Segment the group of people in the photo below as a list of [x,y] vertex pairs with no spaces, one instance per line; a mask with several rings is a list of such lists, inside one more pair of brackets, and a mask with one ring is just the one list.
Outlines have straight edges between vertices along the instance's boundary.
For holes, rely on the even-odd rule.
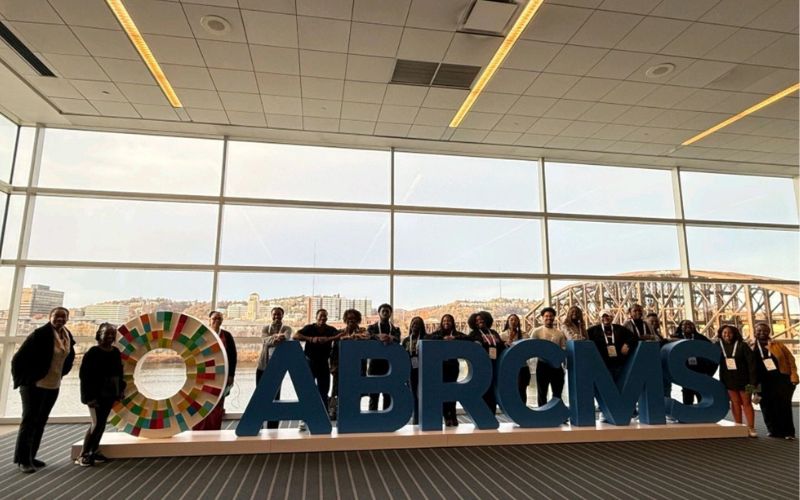
[[[557,310],[547,306],[539,312],[542,325],[525,332],[517,314],[508,315],[501,332],[495,331],[493,316],[485,310],[471,314],[467,322],[469,332],[459,332],[453,315],[444,314],[436,330],[429,334],[421,317],[411,318],[408,334],[402,339],[400,330],[392,321],[393,307],[383,303],[378,309],[378,321],[363,328],[361,311],[349,309],[342,314],[343,328],[337,329],[328,324],[328,312],[323,308],[316,312],[315,321],[294,332],[290,326],[283,324],[284,310],[276,306],[271,312],[272,322],[262,328],[262,346],[255,375],[257,383],[264,373],[277,346],[286,341],[302,341],[311,373],[332,420],[337,417],[338,393],[339,344],[346,341],[376,340],[385,344],[399,343],[408,354],[411,362],[410,387],[415,399],[413,423],[418,424],[419,345],[422,340],[476,342],[484,349],[494,369],[503,351],[517,341],[532,338],[552,342],[565,350],[567,340],[593,342],[613,379],[618,380],[628,359],[640,342],[657,342],[661,344],[684,339],[712,342],[689,320],[681,321],[673,332],[663,335],[657,313],[644,314],[642,305],[632,304],[628,310],[629,317],[622,325],[614,323],[614,314],[608,310],[601,311],[599,324],[587,328],[582,309],[570,306],[560,327],[556,326]],[[755,437],[753,402],[759,403],[770,437],[794,439],[792,396],[799,379],[794,357],[785,345],[772,339],[768,323],[757,323],[753,340],[749,344],[734,325],[722,325],[713,341],[720,347],[719,378],[728,390],[733,418],[739,424],[746,420],[751,436]],[[19,388],[22,401],[22,418],[17,437],[14,462],[25,473],[33,472],[47,465],[36,457],[48,417],[58,396],[61,380],[73,368],[75,339],[67,327],[70,312],[62,306],[51,310],[49,322],[30,333],[12,359],[13,388]],[[85,436],[82,452],[75,464],[89,466],[108,460],[98,449],[113,404],[122,398],[125,390],[121,354],[116,346],[117,328],[109,323],[101,323],[96,332],[96,344],[85,353],[80,368],[81,401],[88,406],[91,422]],[[216,310],[209,313],[209,327],[218,334],[228,357],[228,376],[225,390],[217,406],[194,430],[220,430],[224,413],[224,399],[236,379],[237,351],[233,336],[221,328],[224,316]],[[563,399],[565,369],[538,362],[536,369],[537,405],[546,405],[549,390],[553,397]],[[362,374],[385,375],[390,368],[386,360],[368,360],[362,364]],[[531,381],[531,370],[523,366],[516,380],[520,396],[527,404],[527,390]],[[704,359],[689,358],[688,368],[713,376],[717,365]],[[443,369],[444,382],[456,382],[459,374],[459,361],[454,358],[445,361]],[[446,426],[458,426],[455,401],[443,404],[442,416]],[[380,399],[384,410],[390,406],[391,400],[388,394],[369,394],[369,410],[378,410]],[[489,409],[496,413],[495,381],[482,397]],[[700,395],[685,387],[681,392],[684,405],[700,401]],[[671,383],[665,379],[665,396],[671,393]],[[267,422],[267,428],[278,428],[279,421]]]

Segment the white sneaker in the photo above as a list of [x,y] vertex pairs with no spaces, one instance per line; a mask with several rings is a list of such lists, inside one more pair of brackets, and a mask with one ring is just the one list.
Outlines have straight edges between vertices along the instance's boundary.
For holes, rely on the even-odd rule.
[[300,421],[298,428],[299,431],[306,431],[306,424],[304,421]]
[[748,431],[749,437],[753,438],[757,438],[758,436],[758,435],[755,429],[749,429]]

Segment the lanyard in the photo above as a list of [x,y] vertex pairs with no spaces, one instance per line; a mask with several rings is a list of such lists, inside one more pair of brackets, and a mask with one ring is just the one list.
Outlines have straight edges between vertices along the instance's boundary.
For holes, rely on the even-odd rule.
[[416,351],[415,345],[419,340],[419,336],[418,334],[417,339],[414,339],[413,334],[409,334],[408,350],[409,354],[413,355]]
[[761,356],[762,359],[766,359],[770,357],[770,353],[768,349],[766,357],[760,343],[758,342],[756,342],[756,346],[757,345],[760,352]]
[[608,333],[603,326],[603,330],[605,338],[607,345],[611,345],[615,344],[615,339],[613,327],[610,327],[611,333],[611,342],[608,342]]
[[643,322],[643,330],[644,330],[641,334],[640,332],[637,325],[635,320],[631,319],[631,322],[634,328],[636,334],[638,338],[640,338],[644,336],[646,332],[646,326]]
[[[731,358],[735,358],[736,352],[738,346],[738,342],[737,340],[734,344],[732,353],[730,357]],[[723,343],[719,343],[724,357],[727,359],[728,357],[725,353],[724,347]]]
[[491,331],[489,334],[484,333],[482,329],[481,332],[484,341],[492,346],[495,346],[495,340],[493,335],[491,335]]

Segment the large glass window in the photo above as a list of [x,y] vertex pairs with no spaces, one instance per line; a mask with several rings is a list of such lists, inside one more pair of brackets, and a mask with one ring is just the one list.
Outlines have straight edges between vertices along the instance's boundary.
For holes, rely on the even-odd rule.
[[10,182],[11,173],[18,128],[18,126],[0,114],[0,180],[6,182]]
[[798,269],[800,250],[797,231],[726,228],[688,226],[686,230],[690,266],[693,273],[706,272],[729,272],[741,274],[743,280],[754,277],[760,279],[765,278],[797,280],[800,276]]
[[681,172],[681,182],[685,217],[690,219],[793,224],[798,224],[798,215],[797,195],[794,185],[794,180],[787,178],[762,177],[694,172]]
[[51,197],[36,197],[29,252],[29,259],[51,260],[160,263],[213,263],[217,214],[216,205],[145,201]]
[[215,140],[114,133],[48,129],[45,134],[38,185],[43,187],[117,191],[208,195],[219,195],[222,164],[223,141]]
[[469,208],[482,209],[536,211],[540,210],[538,162],[487,158],[421,154],[397,152],[395,156],[395,204],[403,205]]
[[398,213],[395,217],[395,265],[396,269],[538,273],[542,268],[541,239],[541,221],[537,219],[443,215],[408,213]]
[[671,176],[671,172],[666,170],[642,169],[627,167],[614,167],[546,162],[547,202],[548,210],[552,212],[580,214],[673,218],[675,213]]
[[19,138],[17,143],[16,156],[14,162],[14,168],[12,184],[16,186],[20,186],[27,185],[29,181],[30,172],[36,134],[36,128],[32,127],[20,127],[19,132]]
[[275,199],[385,204],[389,202],[390,168],[390,151],[352,149],[243,142],[229,142],[225,195],[231,196]]
[[5,222],[1,255],[3,259],[16,259],[19,247],[25,201],[25,197],[21,195],[9,195],[8,202],[5,218]]
[[630,274],[648,274],[654,271],[680,269],[680,261],[678,248],[677,229],[674,225],[659,225],[549,220],[549,244],[551,272],[561,274],[605,275]]
[[389,213],[384,212],[249,206],[225,205],[222,237],[221,260],[223,264],[345,268],[388,268],[389,258]]

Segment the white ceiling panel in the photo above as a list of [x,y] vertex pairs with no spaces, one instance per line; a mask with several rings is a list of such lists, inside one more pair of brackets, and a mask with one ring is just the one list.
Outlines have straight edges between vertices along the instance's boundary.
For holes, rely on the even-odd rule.
[[124,31],[92,28],[77,27],[72,29],[86,48],[96,57],[105,57],[123,59],[139,60],[139,56]]
[[465,128],[461,126],[457,128],[450,138],[449,141],[472,142],[481,142],[489,134],[488,130],[478,130]]
[[499,113],[469,112],[462,122],[461,126],[471,129],[482,130],[492,130],[502,118],[504,116]]
[[[429,88],[419,86],[391,84],[386,87],[386,92],[382,102],[385,104],[393,105],[420,106],[425,98]],[[479,101],[483,99],[486,94],[484,93]]]
[[254,73],[249,71],[229,70],[212,68],[209,70],[213,80],[215,88],[220,91],[253,93],[257,94],[259,92]]
[[349,42],[349,53],[355,54],[377,56],[394,57],[397,53],[403,31],[403,27],[392,26],[377,24],[357,23],[352,23],[351,28]]
[[192,121],[202,123],[217,123],[228,124],[227,114],[223,111],[206,109],[184,108]]
[[494,144],[514,144],[523,134],[518,132],[491,131],[485,138],[483,142]]
[[381,103],[386,92],[387,85],[383,84],[358,81],[345,81],[344,94],[344,100],[355,102],[377,103]]
[[[295,0],[238,0],[239,8],[247,10],[253,10],[292,14],[296,14],[295,5]],[[292,128],[302,128],[299,124],[298,126]]]
[[285,75],[269,73],[256,73],[256,78],[260,93],[270,95],[297,97],[301,97],[300,86],[300,78],[295,75]]
[[595,104],[590,101],[583,101],[564,99],[560,99],[551,107],[547,111],[545,116],[551,118],[556,118],[573,120],[579,117]]
[[208,69],[204,67],[187,66],[167,64],[161,64],[162,69],[173,86],[182,88],[212,90],[215,88]]
[[528,129],[527,133],[531,134],[555,136],[559,134],[568,126],[573,122],[569,120],[546,118],[541,118]]
[[583,77],[564,94],[564,98],[587,101],[597,101],[601,99],[613,89],[621,83],[617,80]]
[[741,29],[735,33],[723,43],[718,45],[704,56],[707,58],[722,61],[741,62],[746,60],[777,41],[781,35],[777,33],[757,30]]
[[69,79],[102,80],[108,80],[108,77],[102,69],[93,58],[86,56],[80,56],[57,54],[44,54],[43,57],[48,66],[54,69],[63,77]]
[[184,107],[189,108],[215,110],[222,110],[223,108],[217,92],[213,91],[193,89],[176,89],[176,92],[179,96]]
[[566,45],[547,66],[546,70],[547,72],[581,76],[586,74],[592,67],[608,53],[607,49]]
[[501,37],[486,36],[463,33],[456,33],[445,55],[444,60],[446,63],[479,66],[484,66],[492,57],[499,47],[502,42]]
[[503,64],[504,68],[532,71],[541,71],[555,58],[562,46],[557,44],[527,40],[519,40],[509,54]]
[[712,49],[730,37],[737,29],[733,27],[700,23],[693,23],[676,38],[660,51],[664,54],[691,57],[701,57],[707,53]]
[[[231,42],[245,43],[249,40],[246,36],[241,14],[238,9],[220,7],[205,5],[182,5],[187,19],[194,34],[195,38]],[[228,28],[224,31],[220,33],[209,31],[202,25],[202,19],[206,16],[214,16],[222,18],[228,22]]]
[[74,99],[83,99],[83,97],[74,87],[69,81],[63,79],[47,77],[31,77],[29,80],[40,92],[49,97],[54,97]]
[[262,101],[265,112],[269,114],[288,115],[302,115],[302,103],[300,98],[283,96],[271,96],[261,95]]
[[130,103],[161,105],[168,105],[169,103],[158,85],[147,85],[123,83],[119,83],[117,86]]
[[[663,110],[655,108],[639,107],[631,107],[612,121],[615,123],[626,125],[633,125],[640,126],[645,124],[652,120],[662,112]],[[620,106],[618,105],[605,105],[602,106]]]
[[338,130],[339,120],[334,118],[310,117],[303,117],[303,130],[310,130],[330,132],[337,132]]
[[591,121],[607,123],[612,122],[621,115],[630,109],[630,106],[625,105],[602,103],[597,103],[581,115],[580,119],[586,121]]
[[[162,35],[167,35],[192,38],[193,34],[180,3],[160,0],[126,0],[125,5],[140,32],[145,35],[151,34]],[[149,42],[149,38],[145,36],[145,40]]]
[[266,117],[263,113],[248,111],[234,111],[228,110],[227,113],[230,123],[232,124],[245,126],[262,127],[266,126]]
[[524,132],[530,128],[538,119],[537,117],[507,114],[494,126],[493,130],[505,132],[517,132],[519,133]]
[[514,94],[518,95],[524,93],[540,73],[537,72],[499,68],[484,90],[491,92]]
[[349,55],[347,60],[346,79],[351,80],[367,82],[386,83],[390,81],[393,70],[394,70],[395,60],[391,58],[384,58],[369,56]]
[[438,0],[433,2],[428,0],[412,0],[411,7],[406,22],[406,26],[449,31],[454,31],[457,27],[459,22],[464,16],[470,4],[470,0]]
[[211,68],[242,70],[253,70],[250,53],[247,44],[207,40],[197,40],[200,49],[207,66]]
[[298,16],[297,18],[299,41],[299,47],[305,49],[347,53],[348,48],[348,43],[350,31],[350,23],[345,21]]
[[524,39],[560,43],[566,43],[592,14],[593,10],[560,5],[548,2],[544,2],[536,15],[520,37]]
[[349,133],[367,135],[373,134],[375,126],[375,121],[352,120],[348,119],[341,119],[339,125],[339,131],[345,133]]
[[408,137],[422,138],[429,139],[440,139],[445,132],[447,128],[436,126],[431,126],[415,124],[411,128],[408,133]]
[[219,92],[219,96],[223,106],[226,111],[253,112],[262,112],[262,105],[260,97],[258,94],[254,94],[234,92]]
[[735,63],[730,63],[702,60],[697,60],[686,69],[678,74],[670,80],[670,85],[675,85],[702,88],[730,71],[735,67]]
[[308,98],[321,99],[338,100],[342,100],[344,80],[301,76],[301,80],[302,98]]
[[747,60],[748,63],[788,68],[798,69],[798,46],[797,35],[783,35],[775,42]]
[[647,14],[655,8],[662,0],[604,0],[602,4],[600,4],[599,8],[605,10],[634,13],[639,14]]
[[354,0],[352,21],[404,26],[411,2],[411,0]]
[[542,73],[536,79],[528,88],[525,92],[525,95],[544,97],[562,97],[581,79],[577,76]]
[[454,115],[454,111],[443,109],[432,109],[423,107],[419,109],[414,123],[416,124],[434,126],[448,126]]
[[627,78],[650,59],[650,55],[645,53],[624,51],[610,50],[586,75],[601,78],[610,78],[623,80]]
[[298,75],[300,71],[298,51],[296,49],[251,45],[250,51],[255,72],[275,73],[279,74]]
[[592,135],[593,138],[616,141],[619,140],[628,135],[636,129],[636,126],[617,124],[606,124]]
[[670,18],[691,20],[693,21],[699,19],[719,2],[719,0],[661,0],[663,1],[650,12],[650,16],[656,16]]
[[614,48],[642,19],[642,16],[624,13],[601,11],[599,10],[594,12],[569,41],[571,44],[588,46]]
[[770,74],[742,90],[749,92],[772,94],[776,93],[776,91],[785,89],[797,82],[797,71],[785,69],[777,69],[773,68]]
[[140,116],[145,119],[158,120],[170,120],[175,121],[179,120],[179,117],[171,106],[164,106],[144,104],[134,104],[133,106]]
[[646,17],[618,43],[616,48],[621,49],[638,51],[650,53],[659,51],[682,33],[690,25],[689,21],[664,18]]
[[442,109],[457,110],[461,105],[470,91],[464,90],[432,87],[428,92],[422,105],[424,107],[438,109]]
[[555,104],[556,99],[548,97],[526,96],[521,96],[509,112],[520,115],[531,116],[543,116],[550,107]]
[[93,106],[104,116],[140,118],[140,116],[133,106],[131,104],[124,102],[100,101],[91,101]]
[[281,47],[290,47],[294,48],[298,47],[297,23],[295,16],[286,14],[243,10],[242,15],[247,36],[247,41],[251,44],[267,45]]
[[406,124],[413,124],[419,110],[419,108],[415,106],[390,105],[384,104],[381,108],[379,113],[378,120],[384,122]]
[[267,114],[267,122],[269,127],[281,129],[302,129],[302,116],[273,114]]
[[696,91],[696,89],[684,87],[662,85],[657,88],[638,102],[639,105],[664,108],[670,108],[674,106],[679,102],[686,99]]
[[397,137],[406,137],[410,129],[411,125],[405,124],[390,123],[386,123],[378,122],[375,127],[375,134],[380,136]]
[[404,29],[397,54],[397,58],[404,59],[439,62],[443,59],[453,37],[453,33],[441,31],[407,28]]
[[363,103],[344,101],[341,108],[341,118],[348,120],[357,120],[373,122],[378,120],[378,118],[381,108],[379,104]]
[[635,82],[622,82],[608,93],[602,97],[602,102],[621,104],[635,104],[655,90],[659,86],[654,84]]
[[681,128],[682,125],[691,121],[697,114],[698,112],[672,109],[665,110],[648,123],[646,124],[649,126],[672,128]]
[[[102,68],[112,81],[120,83],[128,83],[151,84],[156,82],[145,65],[140,60],[130,60],[103,58],[95,58],[96,61]],[[194,68],[204,70],[203,68]]]
[[525,133],[517,140],[516,144],[521,146],[534,147],[542,147],[555,136],[549,135],[530,133]]
[[795,0],[781,0],[757,17],[754,21],[748,24],[750,28],[775,31],[786,33],[797,33],[799,13],[798,8],[800,4]]
[[353,5],[353,0],[296,0],[297,14],[303,16],[310,16],[324,18],[329,18],[349,20],[351,16]]
[[172,36],[150,35],[144,38],[159,63],[174,64],[205,67],[206,64],[194,39]]
[[589,138],[605,126],[605,124],[603,123],[580,121],[574,121],[562,131],[561,135],[568,137]]
[[719,0],[721,1],[703,15],[699,20],[706,23],[721,24],[740,27],[745,25],[750,21],[756,18],[776,3],[776,0]]
[[108,101],[127,102],[126,98],[113,83],[109,82],[90,81],[82,80],[73,80],[72,84],[87,100],[99,100]]
[[90,55],[68,27],[64,25],[21,22],[10,22],[9,25],[17,35],[31,50],[56,54],[77,55]]
[[471,110],[478,111],[500,113],[504,113],[508,112],[518,99],[517,95],[488,92],[483,92],[474,104]]
[[347,62],[347,55],[341,53],[300,50],[300,73],[304,76],[311,76],[327,78],[341,79],[345,78]]
[[13,21],[22,21],[37,22],[53,24],[59,24],[62,22],[59,16],[56,12],[46,0],[4,0],[0,2],[0,13],[5,19]]

